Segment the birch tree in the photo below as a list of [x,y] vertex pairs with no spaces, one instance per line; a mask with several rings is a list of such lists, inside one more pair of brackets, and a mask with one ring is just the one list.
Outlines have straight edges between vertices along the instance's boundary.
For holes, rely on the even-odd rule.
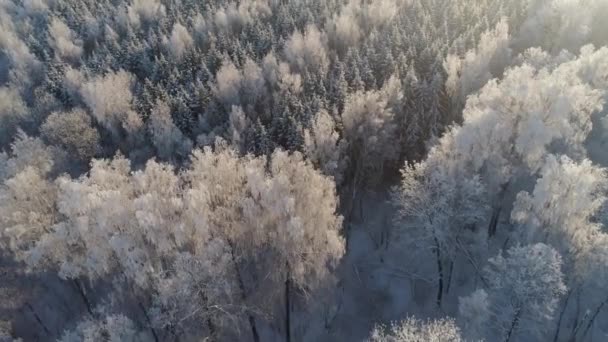
[[16,133],[19,124],[27,120],[28,112],[27,108],[21,97],[16,89],[4,87],[0,87],[0,146],[4,146],[10,142]]
[[117,314],[111,314],[99,319],[86,319],[81,322],[72,330],[65,331],[58,341],[63,342],[78,342],[83,341],[90,342],[102,340],[110,342],[138,342],[147,340],[148,336],[138,330],[135,324],[128,318],[123,315]]
[[77,63],[79,60],[83,51],[82,46],[82,40],[78,39],[73,31],[59,18],[52,18],[49,29],[51,42],[59,58],[65,59],[67,61],[73,63]]
[[[193,165],[188,177],[192,185],[191,200],[199,208],[207,208],[207,222],[212,235],[221,237],[228,242],[242,297],[246,302],[267,307],[283,295],[286,311],[285,332],[289,339],[291,300],[291,291],[312,291],[325,284],[331,277],[328,267],[335,264],[343,254],[343,242],[339,235],[341,217],[336,215],[337,202],[333,182],[319,173],[298,153],[291,154],[278,150],[270,157],[267,171],[265,158],[237,157],[235,152],[220,145],[215,153],[209,148],[194,154]],[[255,319],[251,315],[250,322],[252,334],[256,335]],[[201,193],[195,189],[223,189],[219,191],[205,190]],[[258,284],[246,281],[251,278],[258,279]],[[263,280],[266,274],[271,275]]]
[[[504,341],[516,340],[524,336],[531,336],[538,339],[544,335],[553,319],[560,297],[566,293],[567,288],[563,281],[563,274],[561,270],[562,262],[560,254],[550,246],[540,243],[532,245],[511,247],[504,257],[501,251],[496,257],[490,259],[484,273],[488,284],[488,289],[473,294],[472,297],[461,299],[461,316],[466,317],[473,317],[479,321],[480,317],[474,317],[469,310],[478,306],[467,304],[473,301],[487,300],[487,309],[479,311],[487,316],[481,319],[486,326],[486,338],[498,338]],[[488,292],[486,296],[483,291]]]
[[605,209],[607,184],[606,179],[606,170],[593,164],[588,160],[576,162],[565,156],[559,158],[550,154],[547,159],[532,193],[519,192],[511,216],[513,221],[518,224],[523,240],[549,242],[563,254],[565,279],[571,289],[562,306],[554,339],[559,338],[562,323],[570,309],[568,305],[571,298],[579,297],[581,292],[596,293],[600,300],[587,301],[579,299],[577,304],[587,308],[587,312],[594,312],[588,316],[575,318],[576,329],[569,338],[586,335],[596,319],[606,314],[601,311],[608,301],[600,292],[608,281],[608,277],[602,266],[608,259],[608,236],[604,231],[602,223],[598,219]]
[[305,152],[308,158],[327,175],[333,176],[336,184],[341,184],[343,177],[343,173],[347,163],[345,154],[346,144],[345,140],[340,138],[334,119],[325,110],[321,110],[316,115],[311,130],[306,129],[304,133]]
[[41,134],[43,138],[51,144],[64,149],[71,155],[75,156],[81,160],[88,161],[101,151],[100,140],[100,136],[98,132],[92,125],[92,121],[89,115],[84,111],[80,109],[76,109],[65,113],[55,112],[49,115],[41,127]]
[[162,101],[158,101],[152,111],[148,123],[148,129],[152,137],[152,141],[157,151],[158,156],[162,159],[166,160],[170,160],[174,158],[186,158],[192,149],[192,143],[175,125],[171,117],[170,107]]
[[122,142],[126,133],[128,138],[128,136],[136,133],[143,124],[142,120],[132,108],[133,95],[131,90],[134,80],[132,75],[123,70],[102,76],[98,76],[91,79],[80,85],[79,90],[83,100],[91,112],[97,122],[111,133],[116,142]]
[[500,77],[510,62],[512,52],[509,46],[510,42],[509,29],[509,25],[504,17],[494,29],[483,33],[476,48],[467,52],[462,58],[452,54],[448,55],[444,63],[444,67],[448,75],[446,82],[446,87],[454,102],[455,110],[460,111],[465,104],[467,96],[475,92],[481,88],[492,78]]
[[344,176],[349,183],[350,193],[347,204],[351,211],[362,187],[375,181],[382,175],[386,163],[396,159],[399,153],[398,145],[390,143],[397,139],[396,131],[395,112],[402,100],[401,85],[397,77],[391,77],[385,84],[381,90],[359,91],[352,94],[348,97],[341,115],[343,128],[343,137],[345,141],[350,174]]
[[[527,64],[509,69],[501,80],[491,80],[476,94],[469,97],[463,113],[464,121],[462,127],[453,127],[439,143],[451,144],[462,158],[462,168],[468,169],[471,174],[481,174],[488,187],[491,204],[494,208],[488,229],[489,235],[494,235],[505,197],[509,192],[509,186],[518,180],[528,178],[541,168],[545,155],[553,151],[566,154],[574,158],[579,158],[585,153],[583,144],[592,127],[592,114],[602,109],[602,92],[597,85],[588,82],[577,70],[583,70],[585,64],[578,60],[573,60],[561,64],[553,70],[543,69],[537,70]],[[596,56],[603,52],[597,50]]]
[[467,178],[461,171],[454,167],[454,156],[448,151],[440,149],[444,146],[440,145],[431,150],[430,156],[427,160],[411,165],[405,165],[401,171],[402,177],[400,188],[395,189],[394,199],[399,208],[399,216],[405,221],[403,230],[406,240],[413,240],[417,248],[422,251],[430,249],[433,251],[437,269],[437,290],[436,303],[441,308],[444,291],[450,286],[445,266],[447,262],[452,270],[455,256],[459,253],[470,253],[466,246],[471,245],[476,248],[480,243],[480,233],[474,226],[483,221],[487,211],[485,200],[486,193],[485,186],[478,177]]

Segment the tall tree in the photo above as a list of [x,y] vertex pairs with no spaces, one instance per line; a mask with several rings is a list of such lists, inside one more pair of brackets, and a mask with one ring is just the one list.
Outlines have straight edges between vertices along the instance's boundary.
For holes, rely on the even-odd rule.
[[[546,332],[553,319],[560,297],[565,294],[567,289],[563,281],[563,274],[561,270],[562,262],[560,254],[550,246],[540,243],[532,245],[511,247],[507,252],[505,257],[501,254],[489,260],[489,264],[484,271],[488,286],[487,290],[480,290],[469,297],[461,298],[460,313],[464,321],[469,320],[475,322],[483,322],[488,329],[486,337],[490,339],[499,338],[504,341],[516,340],[522,336],[532,336],[539,337]],[[481,307],[471,302],[486,301],[482,311],[469,309]]]

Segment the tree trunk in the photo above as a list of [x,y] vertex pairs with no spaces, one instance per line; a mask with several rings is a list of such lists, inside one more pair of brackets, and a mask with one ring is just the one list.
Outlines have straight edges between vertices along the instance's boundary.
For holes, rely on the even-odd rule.
[[437,264],[438,278],[438,286],[437,297],[436,301],[439,308],[441,308],[443,292],[443,283],[444,279],[443,268],[441,257],[441,252],[439,243],[438,239],[434,236],[435,246],[435,252]]
[[72,306],[67,303],[63,293],[60,293],[61,289],[59,291],[55,288],[51,286],[50,286],[48,282],[42,282],[41,285],[45,291],[49,293],[53,293],[53,296],[57,298],[59,300],[62,307],[61,309],[66,317],[69,315],[74,313]]
[[[230,239],[227,241],[230,247],[231,259],[235,269],[235,273],[236,273],[242,300],[245,302],[247,298],[247,294],[245,288],[244,282],[234,252],[234,243]],[[252,334],[253,340],[255,342],[259,342],[260,340],[255,319],[251,313],[248,313],[248,320]]]
[[385,216],[384,221],[384,225],[383,223],[384,228],[382,230],[384,234],[384,249],[386,252],[389,248],[389,246],[391,239],[391,230],[392,226],[388,223],[387,224],[388,216]]
[[352,180],[350,181],[351,185],[351,191],[349,199],[348,197],[349,202],[346,215],[345,213],[345,219],[350,222],[353,220],[354,213],[356,212],[356,206],[359,193],[359,187],[361,179],[361,167],[360,163],[361,155],[358,155],[355,159],[354,172],[352,175]]
[[289,267],[287,264],[287,269],[285,283],[285,313],[285,341],[287,342],[291,342],[290,311],[290,276]]
[[[207,317],[206,322],[209,330],[209,334],[212,338],[213,337],[217,331],[215,326],[212,321],[211,317]],[[201,300],[202,304],[200,304],[205,306],[208,305],[209,301],[206,294],[205,294],[204,290],[199,287],[197,291]]]
[[502,208],[502,206],[498,206],[493,209],[492,217],[491,218],[488,228],[488,238],[489,238],[493,237],[496,233],[499,219]]
[[488,239],[494,236],[496,233],[499,220],[502,209],[502,203],[511,182],[507,182],[506,184],[501,185],[500,191],[498,197],[496,204],[494,207],[490,223],[488,227]]
[[73,283],[79,295],[82,299],[84,303],[89,314],[93,317],[95,317],[95,315],[93,311],[92,305],[85,293],[84,288],[81,283],[78,279],[73,279]]
[[453,273],[454,265],[454,260],[452,260],[451,259],[450,264],[447,283],[446,290],[446,294],[449,293],[449,289],[450,290]]
[[46,325],[45,325],[40,317],[29,302],[25,302],[25,306],[30,310],[34,317],[37,323],[40,324],[47,335],[50,335],[50,331]]
[[254,342],[259,342],[260,340],[259,335],[257,329],[255,318],[254,319],[253,315],[249,314],[248,317],[249,324],[252,332],[252,335]]
[[567,294],[562,310],[560,312],[557,324],[557,327],[554,335],[553,342],[557,342],[559,335],[561,327],[563,316],[567,308],[570,296],[571,296],[572,291],[570,289]]
[[568,341],[574,341],[579,329],[582,322],[579,322],[580,306],[580,297],[581,291],[577,292],[576,311],[574,317],[574,323],[572,327],[570,338],[569,337]]
[[365,220],[363,208],[363,197],[361,196],[358,197],[359,214],[359,218],[360,222],[365,222]]
[[608,298],[606,298],[596,309],[590,319],[585,329],[581,338],[582,342],[585,338],[587,334],[593,325],[595,320],[601,311],[604,306],[608,303]]
[[154,342],[158,342],[160,341],[158,335],[155,330],[153,326],[152,322],[147,312],[145,307],[139,298],[135,298],[139,307],[143,314],[149,327],[154,338]]
[[216,329],[214,324],[212,323],[211,318],[208,318],[207,321],[208,328],[210,333],[210,336],[214,336],[216,332]]
[[511,324],[511,326],[508,332],[506,337],[505,342],[509,342],[510,338],[511,338],[514,331],[518,324],[521,312],[521,308],[522,307],[518,308]]
[[349,254],[350,248],[350,232],[352,228],[352,224],[356,211],[356,200],[359,195],[359,188],[361,181],[361,165],[362,153],[353,153],[350,159],[354,161],[353,170],[349,177],[345,177],[344,188],[344,201],[340,201],[345,204],[341,207],[344,219],[343,226],[345,227],[344,231],[345,247],[345,256]]
[[345,291],[343,282],[339,280],[338,287],[341,290],[337,307],[334,311],[332,316],[330,318],[330,313],[328,312],[332,309],[326,306],[326,310],[327,310],[325,317],[325,328],[328,333],[331,331],[333,323],[340,312],[343,304],[344,298],[344,291]]

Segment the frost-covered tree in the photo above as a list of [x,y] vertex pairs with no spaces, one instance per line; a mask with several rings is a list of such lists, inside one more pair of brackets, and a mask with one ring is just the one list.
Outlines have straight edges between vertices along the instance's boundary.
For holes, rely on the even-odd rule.
[[433,250],[437,271],[437,282],[438,286],[436,300],[437,305],[441,306],[444,292],[450,286],[451,274],[448,278],[446,265],[450,265],[449,269],[453,269],[454,259],[457,253],[464,253],[469,254],[468,246],[472,244],[477,247],[481,236],[475,226],[482,221],[486,214],[487,208],[485,201],[485,187],[478,176],[469,178],[454,167],[454,156],[448,151],[440,149],[444,147],[440,145],[431,151],[431,157],[424,161],[411,165],[406,164],[401,171],[402,175],[401,186],[395,190],[394,199],[399,208],[399,215],[405,222],[403,232],[405,240],[413,241],[417,248],[422,251]]
[[49,29],[51,43],[58,57],[72,63],[78,62],[82,53],[82,42],[80,39],[76,38],[74,33],[60,18],[52,18]]
[[100,152],[100,136],[98,132],[92,125],[91,117],[84,111],[79,108],[69,112],[55,112],[48,116],[44,123],[40,128],[42,137],[50,144],[64,149],[69,154],[76,157],[81,160],[87,161]]
[[342,115],[343,135],[347,145],[347,153],[350,163],[349,167],[351,174],[348,179],[352,184],[354,199],[357,191],[365,181],[366,177],[371,180],[375,177],[381,176],[385,162],[396,159],[399,152],[397,144],[391,144],[396,138],[395,110],[399,105],[402,98],[401,85],[397,77],[391,77],[380,90],[360,91],[352,94],[347,98]]
[[[243,299],[250,303],[267,307],[283,295],[287,309],[286,316],[287,334],[289,334],[289,324],[291,291],[311,291],[327,282],[331,278],[328,268],[339,260],[343,252],[343,243],[339,233],[342,218],[336,215],[337,202],[333,182],[318,172],[297,153],[291,154],[281,151],[275,151],[269,161],[267,171],[265,158],[237,157],[234,151],[217,146],[215,153],[209,148],[202,152],[195,152],[192,167],[188,177],[193,189],[188,194],[189,202],[195,204],[198,212],[192,213],[198,217],[204,216],[212,235],[220,236],[227,241],[233,255],[233,263]],[[253,332],[255,337],[255,323],[250,319]],[[257,279],[252,283],[246,279]],[[215,189],[222,191],[209,191]]]
[[268,95],[266,91],[266,80],[264,79],[263,70],[258,64],[248,57],[243,65],[242,76],[243,74],[242,83],[242,100],[247,106],[246,108],[248,113],[255,113],[255,106],[260,101],[267,101],[266,96]]
[[388,143],[396,139],[397,125],[396,127],[394,109],[401,96],[399,81],[392,77],[381,91],[358,91],[349,95],[345,101],[344,110],[341,114],[345,152],[345,159],[350,161],[344,178],[350,194],[346,196],[347,218],[353,212],[361,191],[368,185],[376,183],[384,172],[385,163],[396,160],[398,153],[398,145]]
[[[56,207],[57,187],[49,178],[56,170],[61,158],[53,149],[44,145],[40,139],[28,137],[21,132],[15,141],[9,154],[3,154],[0,163],[0,196],[0,242],[3,258],[13,258],[19,261],[28,263],[32,260],[37,258],[34,247],[60,217]],[[21,294],[21,290],[17,293],[10,293],[11,298],[5,297],[2,300],[8,302],[13,300],[19,305]],[[10,286],[10,278],[4,278],[3,286]],[[41,265],[35,270],[43,270],[47,269],[46,265]],[[16,337],[21,336],[18,332]]]
[[132,107],[133,95],[131,89],[133,82],[133,76],[127,72],[122,70],[115,73],[110,73],[102,77],[96,77],[87,81],[80,86],[80,93],[84,102],[87,106],[98,123],[112,133],[116,140],[121,138],[121,132],[133,133],[142,126],[142,122],[137,113],[133,111]]
[[302,78],[300,74],[292,72],[292,71],[288,63],[278,60],[274,53],[270,53],[264,57],[262,67],[264,76],[270,86],[272,86],[281,92],[287,91],[296,94],[301,92],[302,82]]
[[341,139],[336,128],[336,123],[333,117],[325,110],[321,110],[315,116],[311,130],[306,129],[304,133],[305,153],[310,160],[326,174],[334,177],[336,184],[342,183],[344,169],[346,165],[345,155],[345,141]]
[[141,264],[136,257],[140,250],[131,250],[133,254],[130,258],[115,257],[112,244],[122,241],[125,237],[114,230],[121,228],[126,230],[130,226],[128,214],[131,208],[129,198],[133,188],[129,183],[130,166],[128,161],[122,157],[111,161],[97,160],[92,161],[90,175],[79,180],[73,180],[67,177],[62,177],[56,181],[59,188],[58,197],[55,206],[66,219],[60,221],[47,232],[33,248],[38,258],[33,260],[30,266],[34,267],[38,264],[56,264],[61,277],[69,279],[87,278],[95,280],[106,275],[124,264],[124,272],[130,277],[136,278],[138,274],[145,273],[145,269],[138,268]]
[[479,43],[475,49],[469,51],[461,58],[455,55],[448,55],[446,60],[444,66],[448,75],[446,82],[446,87],[454,102],[455,110],[460,111],[466,100],[467,96],[475,92],[481,88],[492,78],[500,77],[510,62],[512,52],[509,46],[510,41],[509,32],[509,27],[507,21],[503,18],[494,29],[481,35]]
[[[436,284],[440,294],[457,293],[485,278],[480,274],[489,253],[520,243],[548,242],[562,254],[569,293],[561,303],[556,340],[595,337],[604,329],[607,301],[592,302],[606,287],[605,203],[597,207],[605,189],[582,175],[605,178],[596,166],[605,164],[604,103],[608,98],[607,2],[603,0],[364,0],[238,0],[190,1],[151,0],[113,1],[44,0],[0,1],[0,217],[2,288],[18,282],[20,296],[9,298],[59,310],[25,310],[7,312],[16,334],[27,340],[55,340],[63,330],[76,327],[70,316],[83,313],[45,302],[63,299],[63,285],[75,286],[87,303],[88,319],[98,323],[106,313],[128,316],[136,327],[157,340],[236,340],[250,337],[266,340],[290,330],[305,340],[360,339],[369,332],[347,327],[351,307],[336,305],[336,320],[318,329],[317,302],[333,306],[314,292],[338,279],[336,302],[351,303],[350,297],[393,296],[398,284],[387,250],[363,252],[365,235],[380,221],[394,217],[383,204],[343,234],[356,249],[337,270],[342,244],[338,234],[340,213],[350,219],[355,197],[363,213],[368,196],[383,196],[398,179],[398,169],[405,161],[399,233],[391,243],[417,265],[398,271]],[[358,310],[356,320],[362,325],[396,313],[375,300],[380,311]],[[350,266],[358,273],[356,283],[392,284],[362,293],[352,293]],[[386,253],[372,276],[365,267],[377,252]],[[283,313],[293,313],[298,327],[281,328]],[[210,149],[187,161],[195,136],[197,146]],[[500,216],[516,201],[511,222]],[[218,136],[230,141],[231,149],[213,144]],[[484,312],[481,294],[470,311]],[[420,315],[417,296],[407,310]],[[103,302],[109,308],[98,316],[93,307]],[[118,149],[125,156],[90,162],[91,158],[110,158]],[[581,177],[580,183],[568,183],[566,177]],[[482,223],[495,238],[486,240]],[[70,282],[52,280],[54,272]],[[344,199],[338,209],[335,191]],[[444,310],[454,303],[444,297]],[[272,153],[279,146],[291,152]],[[0,321],[8,315],[0,307]],[[580,209],[579,202],[595,210]]]
[[[132,172],[129,160],[119,156],[111,160],[94,160],[88,175],[75,180],[63,175],[54,183],[42,178],[30,166],[6,182],[1,191],[8,211],[2,217],[3,238],[9,239],[10,248],[24,260],[31,269],[54,269],[64,278],[97,280],[107,277],[127,288],[131,298],[140,306],[153,308],[149,324],[165,329],[177,329],[176,334],[199,332],[216,333],[223,324],[237,324],[244,313],[250,315],[254,330],[253,306],[272,312],[279,298],[285,298],[288,306],[294,295],[328,285],[332,277],[330,272],[343,253],[343,243],[339,233],[342,218],[336,214],[337,202],[333,181],[316,170],[298,153],[275,152],[267,164],[265,157],[240,156],[220,143],[213,152],[210,148],[194,153],[191,170],[180,176],[170,166],[149,160],[143,170]],[[201,319],[205,327],[185,324]],[[153,293],[153,301],[146,297]]]
[[135,0],[132,4],[127,7],[127,14],[130,24],[136,27],[149,24],[153,21],[160,19],[166,15],[166,8],[160,1],[156,0]]
[[230,139],[233,145],[240,151],[246,150],[246,131],[250,124],[248,119],[243,111],[242,107],[238,106],[233,106],[231,111],[229,120],[230,124]]
[[331,45],[337,50],[343,52],[347,51],[349,47],[354,46],[359,43],[362,35],[362,31],[357,20],[357,16],[355,3],[354,1],[349,3],[349,5],[343,7],[339,13],[334,14],[327,24],[328,38]]
[[[227,255],[210,243],[209,236],[202,228],[200,223],[188,220],[184,207],[179,177],[169,166],[150,161],[143,170],[132,173],[128,161],[122,156],[110,161],[93,161],[89,176],[74,180],[63,177],[46,187],[37,184],[36,191],[21,187],[29,191],[23,193],[21,203],[32,195],[38,195],[33,200],[43,202],[36,205],[37,215],[29,214],[31,224],[35,223],[32,218],[37,217],[40,228],[23,230],[14,224],[6,229],[4,237],[11,237],[11,250],[21,254],[31,269],[55,269],[61,277],[77,281],[87,279],[93,282],[102,278],[111,279],[117,288],[126,290],[128,301],[133,301],[148,314],[144,325],[164,329],[171,327],[174,334],[196,331],[210,333],[203,325],[184,326],[186,320],[204,317],[214,311],[211,321],[222,322],[222,316],[238,317],[240,311],[231,307],[230,286],[230,269],[220,262]],[[90,300],[79,285],[81,294],[90,307]],[[24,210],[11,206],[17,215]],[[214,278],[221,274],[227,274],[226,278]],[[196,278],[187,279],[193,273],[197,274]],[[156,330],[149,330],[157,337]]]
[[[597,85],[588,81],[586,75],[579,73],[587,67],[592,67],[594,63],[583,63],[577,59],[560,64],[556,69],[536,69],[528,65],[520,66],[507,70],[502,80],[491,80],[476,94],[469,97],[463,113],[464,121],[463,126],[450,129],[438,144],[450,145],[460,157],[461,168],[468,169],[471,174],[480,174],[486,183],[494,211],[489,228],[489,235],[494,234],[505,196],[510,185],[520,179],[536,173],[542,165],[545,155],[553,151],[567,154],[573,157],[579,157],[584,154],[584,142],[592,127],[592,114],[602,108],[602,92]],[[602,51],[594,51],[595,56],[603,55]],[[589,61],[587,53],[580,58]]]
[[[526,65],[509,70],[500,82],[491,81],[482,89],[480,93],[469,98],[464,113],[465,122],[459,135],[458,143],[472,159],[473,167],[480,168],[483,164],[492,165],[493,169],[499,171],[492,177],[497,179],[487,179],[492,183],[505,183],[510,175],[517,172],[516,168],[517,162],[513,158],[520,160],[519,165],[534,172],[540,168],[543,157],[552,142],[559,141],[565,145],[563,151],[575,155],[580,152],[581,146],[591,127],[591,114],[601,108],[601,93],[583,83],[581,79],[567,74],[567,63],[550,73],[545,70],[536,70]],[[476,136],[466,137],[471,129],[479,132]],[[495,124],[494,128],[486,129],[482,125]],[[534,90],[528,93],[527,89]]]
[[3,342],[20,342],[23,340],[13,338],[12,333],[11,323],[8,321],[0,321],[0,341]]
[[26,168],[5,181],[0,187],[0,198],[3,204],[0,208],[0,235],[7,244],[9,249],[14,251],[17,258],[26,260],[32,257],[30,251],[32,244],[39,240],[59,218],[59,214],[55,205],[57,189],[53,183],[47,180],[40,170],[32,166],[27,166]]
[[486,326],[490,312],[490,303],[488,300],[488,292],[483,289],[479,289],[465,297],[459,297],[458,316],[458,320],[467,339],[476,341],[484,339],[488,331]]
[[300,31],[295,31],[285,44],[285,55],[288,61],[299,70],[302,71],[309,69],[315,70],[321,74],[325,74],[327,70],[329,62],[325,47],[326,43],[326,36],[314,26],[310,25],[306,29],[303,35]]
[[601,231],[601,226],[594,222],[593,218],[602,208],[606,200],[605,193],[608,185],[606,181],[606,171],[587,160],[578,163],[565,156],[559,158],[553,155],[549,155],[546,160],[532,193],[520,192],[517,197],[512,214],[512,219],[522,225],[522,233],[527,241],[544,241],[554,246],[564,253],[571,251],[579,251],[587,241],[590,234]]
[[434,320],[423,321],[414,317],[410,317],[400,322],[393,323],[389,328],[381,326],[376,326],[372,332],[368,340],[370,342],[416,342],[420,341],[437,342],[458,342],[463,341],[460,330],[453,319],[445,318]]
[[90,342],[97,341],[120,342],[138,342],[148,340],[150,337],[139,331],[134,323],[128,318],[119,314],[112,314],[96,319],[86,319],[81,322],[72,330],[65,331],[58,341],[63,342]]
[[10,146],[10,153],[4,155],[2,175],[6,178],[14,176],[29,167],[33,168],[42,175],[46,175],[50,173],[54,173],[61,169],[61,165],[66,156],[63,152],[55,148],[45,145],[41,139],[28,136],[23,131],[19,131],[15,139]]
[[562,48],[574,52],[587,43],[591,43],[599,46],[607,44],[606,37],[601,33],[606,31],[606,24],[599,19],[600,13],[604,13],[607,9],[606,5],[602,0],[584,1],[579,0],[569,1],[552,0],[550,1],[540,1],[532,2],[527,16],[521,24],[518,34],[515,38],[514,43],[515,47],[521,50],[531,47],[541,47],[553,53],[558,53]]
[[236,66],[230,61],[224,61],[216,76],[217,89],[215,89],[216,95],[222,102],[226,106],[236,105],[240,104],[240,96],[242,80],[242,75]]
[[563,304],[555,337],[559,336],[563,316],[567,313],[570,296],[578,296],[581,291],[598,294],[593,297],[599,296],[601,302],[584,300],[577,303],[595,314],[581,318],[581,323],[575,323],[578,328],[576,333],[583,335],[587,333],[608,300],[601,292],[608,282],[608,275],[602,269],[608,259],[608,236],[597,218],[605,208],[606,199],[605,195],[607,187],[605,169],[599,167],[586,160],[577,163],[564,156],[560,158],[550,155],[547,159],[532,193],[519,192],[512,213],[512,219],[519,224],[524,241],[540,241],[552,244],[561,252],[564,260],[565,280],[574,293],[569,292],[568,297]]
[[[26,87],[30,87],[32,80],[30,77],[41,71],[41,64],[36,55],[32,52],[32,48],[27,44],[27,40],[23,32],[30,32],[23,25],[31,25],[28,20],[26,23],[17,16],[20,7],[16,5],[5,3],[0,10],[0,16],[2,20],[0,24],[0,48],[2,51],[2,74],[1,79],[5,82],[9,80],[20,86]],[[42,36],[40,40],[45,40]]]
[[188,31],[186,27],[177,22],[173,27],[168,43],[169,49],[172,55],[177,58],[181,58],[188,48],[190,48],[193,44],[193,40]]
[[27,120],[28,110],[19,93],[16,89],[4,87],[0,87],[0,146],[5,146],[12,141],[12,139],[17,131],[18,125]]
[[151,136],[152,141],[157,151],[157,155],[162,159],[166,160],[170,160],[174,158],[186,158],[192,148],[192,142],[177,128],[173,122],[169,106],[162,101],[158,101],[152,110],[148,122],[148,130]]
[[193,337],[202,335],[217,338],[221,332],[241,325],[240,321],[243,313],[248,311],[238,294],[238,287],[234,273],[229,248],[224,241],[217,239],[212,241],[198,254],[180,253],[175,256],[175,261],[168,275],[158,280],[151,311],[154,325],[159,328],[174,331],[173,336]]
[[[515,340],[523,336],[540,339],[547,330],[553,319],[560,297],[565,294],[567,289],[563,281],[562,262],[560,254],[550,246],[539,243],[532,245],[511,247],[506,253],[506,257],[501,253],[497,256],[490,259],[485,271],[485,278],[488,285],[486,290],[479,290],[468,297],[461,298],[460,309],[460,314],[463,320],[469,323],[469,327],[476,333],[485,328],[485,335],[488,339]],[[474,327],[472,323],[483,323],[485,327]]]

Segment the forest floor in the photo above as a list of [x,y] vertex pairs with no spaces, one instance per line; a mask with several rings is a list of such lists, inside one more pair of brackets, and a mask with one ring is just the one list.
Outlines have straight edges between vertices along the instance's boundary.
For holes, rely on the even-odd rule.
[[355,206],[348,230],[348,248],[340,269],[336,307],[328,325],[326,341],[335,341],[337,337],[346,341],[360,341],[365,339],[375,324],[382,322],[387,322],[402,319],[409,309],[417,305],[411,301],[415,299],[425,301],[425,297],[431,294],[432,286],[425,280],[407,272],[408,264],[415,260],[397,260],[391,257],[391,243],[396,240],[394,225],[395,209],[390,203],[389,192],[366,192]]
[[71,283],[61,280],[55,274],[35,273],[26,273],[24,265],[14,261],[11,257],[0,254],[0,341],[3,341],[1,332],[13,330],[14,335],[26,341],[51,341],[62,335],[67,323],[78,318],[86,311],[85,307]]

